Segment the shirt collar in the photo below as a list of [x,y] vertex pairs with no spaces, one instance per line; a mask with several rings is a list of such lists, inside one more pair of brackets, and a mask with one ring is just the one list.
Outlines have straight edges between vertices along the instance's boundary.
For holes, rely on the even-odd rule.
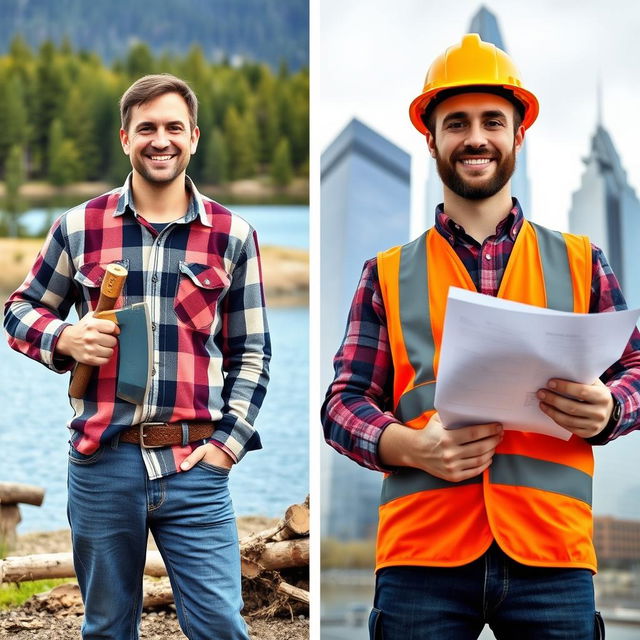
[[[513,196],[512,201],[512,208],[505,218],[500,221],[496,227],[495,235],[498,240],[507,236],[514,243],[524,221],[524,215],[517,199]],[[451,219],[444,211],[444,204],[442,203],[436,207],[436,220],[435,225],[437,230],[449,241],[452,246],[458,241],[468,244],[467,235],[463,227]]]
[[[188,176],[185,176],[185,187],[191,194],[188,208],[184,217],[177,222],[182,223],[189,223],[198,218],[204,226],[213,227],[207,215],[202,196],[198,191],[193,182]],[[116,217],[122,215],[128,210],[134,215],[137,216],[134,205],[131,184],[132,172],[127,177],[124,184],[120,189],[120,196],[115,210],[113,214]]]

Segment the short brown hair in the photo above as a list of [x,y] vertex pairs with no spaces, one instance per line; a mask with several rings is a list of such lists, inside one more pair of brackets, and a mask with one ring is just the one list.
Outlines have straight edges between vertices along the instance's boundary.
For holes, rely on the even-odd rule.
[[132,108],[145,103],[167,93],[178,93],[185,101],[188,107],[191,130],[195,128],[197,121],[198,102],[195,93],[184,81],[170,74],[165,73],[143,76],[131,85],[120,98],[121,127],[126,131],[130,124]]

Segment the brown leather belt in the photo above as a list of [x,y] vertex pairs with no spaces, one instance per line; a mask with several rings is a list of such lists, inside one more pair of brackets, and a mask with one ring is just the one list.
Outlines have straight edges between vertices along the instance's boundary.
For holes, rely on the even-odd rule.
[[213,422],[185,422],[177,423],[155,422],[146,422],[127,429],[120,433],[119,438],[120,442],[137,444],[144,448],[157,448],[166,446],[183,445],[208,438],[213,434],[215,426]]

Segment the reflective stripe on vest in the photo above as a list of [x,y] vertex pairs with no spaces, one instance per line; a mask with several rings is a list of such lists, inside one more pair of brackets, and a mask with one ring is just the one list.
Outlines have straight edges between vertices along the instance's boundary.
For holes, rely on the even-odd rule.
[[[490,483],[531,488],[568,496],[586,503],[591,507],[592,495],[592,485],[591,476],[575,468],[565,465],[520,455],[496,454],[489,470]],[[443,480],[420,470],[406,468],[393,473],[384,480],[380,501],[381,505],[404,496],[424,491],[452,488],[470,484],[481,484],[483,480],[481,475],[456,483]]]
[[[436,386],[433,362],[435,347],[431,330],[427,268],[427,231],[414,241],[402,247],[400,256],[399,279],[400,320],[408,359],[415,372],[414,386],[400,397],[395,412],[397,418],[406,423],[433,409]],[[529,487],[572,497],[591,505],[592,487],[591,477],[584,472],[562,464],[516,455],[496,454],[490,469],[490,483]],[[565,240],[562,234],[529,222],[535,230],[541,262],[548,307],[559,311],[573,311],[573,284]],[[380,504],[384,504],[401,497],[423,491],[438,490],[470,484],[483,483],[481,475],[460,483],[449,482],[417,469],[402,469],[387,476],[383,482]]]

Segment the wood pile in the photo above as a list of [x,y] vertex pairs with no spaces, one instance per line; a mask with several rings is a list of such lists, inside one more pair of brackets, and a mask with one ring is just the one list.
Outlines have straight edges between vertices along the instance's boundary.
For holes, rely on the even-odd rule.
[[[240,540],[245,614],[253,616],[271,616],[283,613],[308,613],[309,598],[308,587],[309,553],[309,497],[304,503],[291,505],[277,524],[272,528],[249,535]],[[70,578],[75,576],[71,552],[8,557],[0,561],[0,582],[19,582],[55,578]],[[148,550],[144,573],[143,601],[145,609],[173,604],[173,596],[164,564],[159,552]],[[48,593],[37,596],[41,609],[53,613],[65,609],[77,614],[82,605],[79,590],[76,584],[58,586]]]

